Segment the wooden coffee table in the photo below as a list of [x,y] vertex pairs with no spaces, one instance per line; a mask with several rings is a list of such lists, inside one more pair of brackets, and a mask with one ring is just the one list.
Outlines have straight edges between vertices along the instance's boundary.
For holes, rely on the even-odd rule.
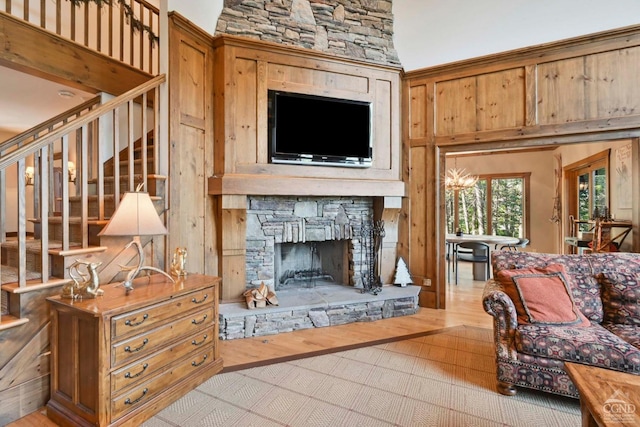
[[640,376],[581,364],[565,362],[565,369],[579,392],[583,427],[608,426],[640,426]]

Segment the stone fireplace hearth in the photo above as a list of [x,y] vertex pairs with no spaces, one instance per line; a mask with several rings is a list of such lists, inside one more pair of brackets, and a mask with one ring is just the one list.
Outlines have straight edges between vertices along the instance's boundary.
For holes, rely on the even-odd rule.
[[[419,286],[406,287],[384,286],[379,294],[363,292],[363,275],[367,268],[368,239],[361,238],[361,228],[374,217],[374,197],[247,196],[246,217],[246,288],[254,288],[263,283],[276,291],[280,305],[257,309],[248,309],[245,303],[233,302],[220,305],[220,339],[230,339],[269,335],[316,327],[321,327],[414,314],[418,307]],[[311,277],[300,276],[293,281],[294,272],[311,272]]]

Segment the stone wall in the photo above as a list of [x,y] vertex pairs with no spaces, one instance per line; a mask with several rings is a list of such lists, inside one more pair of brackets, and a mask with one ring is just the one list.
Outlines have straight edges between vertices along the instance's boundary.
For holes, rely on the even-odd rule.
[[225,0],[223,10],[217,24],[216,34],[226,34],[244,36],[289,45],[312,49],[344,57],[397,66],[400,64],[393,42],[393,17],[391,0],[229,0]]
[[349,240],[349,284],[362,287],[362,271],[366,263],[363,254],[366,248],[362,248],[360,233],[363,223],[370,220],[373,214],[373,198],[363,197],[297,197],[275,196],[249,196],[247,209],[246,254],[246,272],[247,288],[255,287],[263,283],[273,288],[274,284],[274,259],[276,243],[318,242],[336,240]]

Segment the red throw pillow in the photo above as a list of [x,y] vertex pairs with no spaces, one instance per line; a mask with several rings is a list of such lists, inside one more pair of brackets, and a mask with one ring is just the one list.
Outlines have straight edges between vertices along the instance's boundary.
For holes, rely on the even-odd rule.
[[500,270],[496,275],[496,279],[502,286],[514,303],[518,317],[518,324],[532,324],[536,323],[562,325],[590,326],[590,322],[579,310],[574,303],[564,267],[560,264],[553,264],[545,267],[510,270]]

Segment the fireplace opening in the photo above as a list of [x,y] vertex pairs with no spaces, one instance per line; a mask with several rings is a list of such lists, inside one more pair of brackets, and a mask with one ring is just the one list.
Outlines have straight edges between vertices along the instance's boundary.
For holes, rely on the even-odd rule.
[[317,285],[329,283],[348,284],[349,280],[347,240],[335,240],[331,241],[296,243],[283,243],[275,245],[274,261],[275,285],[275,291],[296,288],[312,288]]

